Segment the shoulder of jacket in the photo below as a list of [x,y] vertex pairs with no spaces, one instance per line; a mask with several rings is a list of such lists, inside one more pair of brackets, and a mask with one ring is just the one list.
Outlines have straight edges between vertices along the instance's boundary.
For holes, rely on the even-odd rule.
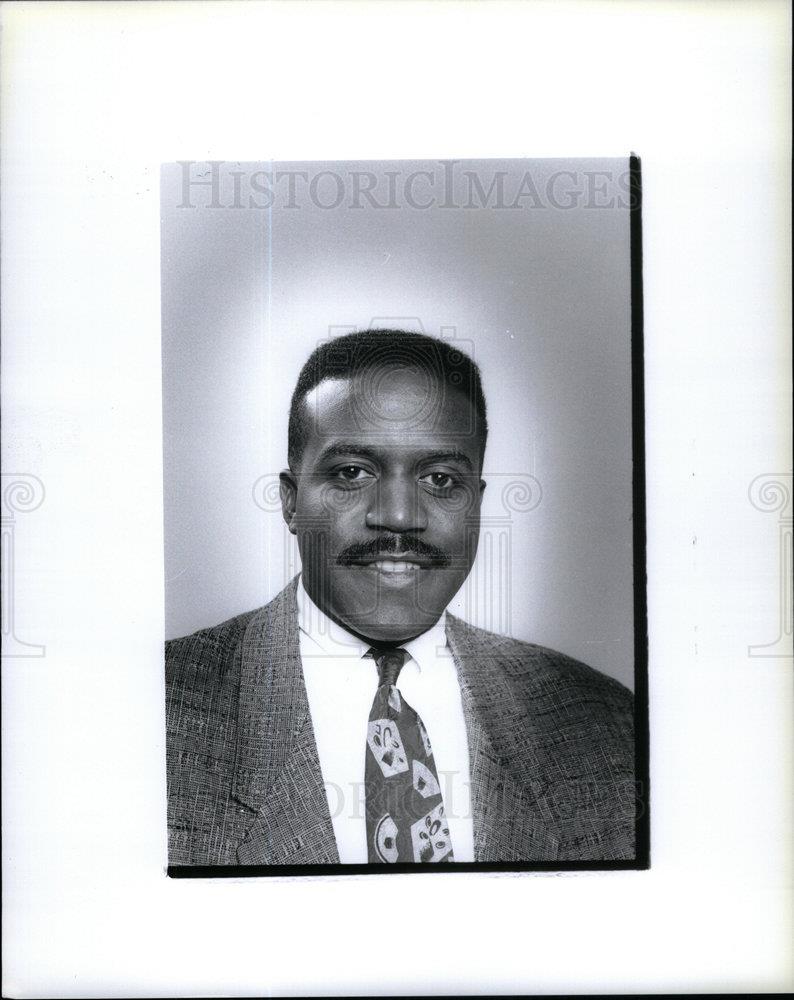
[[204,676],[207,680],[221,676],[232,662],[245,634],[246,629],[259,608],[235,616],[217,625],[199,630],[191,634],[165,641],[166,679],[171,684],[181,684],[190,681],[197,682]]
[[454,618],[454,628],[464,634],[466,646],[478,654],[496,661],[505,674],[523,687],[534,688],[576,689],[578,694],[595,697],[623,710],[632,711],[633,695],[627,687],[614,678],[568,655],[547,647],[485,630]]

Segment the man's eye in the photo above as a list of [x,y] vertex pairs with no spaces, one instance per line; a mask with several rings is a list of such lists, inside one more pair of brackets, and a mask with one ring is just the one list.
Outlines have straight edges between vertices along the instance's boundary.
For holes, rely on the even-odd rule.
[[340,478],[347,482],[354,483],[360,483],[365,481],[371,477],[371,473],[361,467],[354,465],[347,465],[336,470],[336,475]]
[[433,472],[421,477],[421,481],[437,489],[445,490],[450,489],[457,483],[453,476],[447,473],[439,472]]

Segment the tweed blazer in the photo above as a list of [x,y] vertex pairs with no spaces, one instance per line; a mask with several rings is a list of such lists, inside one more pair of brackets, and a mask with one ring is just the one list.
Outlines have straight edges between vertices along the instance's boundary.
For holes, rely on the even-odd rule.
[[[300,658],[295,579],[272,601],[264,607],[166,644],[169,863],[173,865],[240,865],[333,864],[339,861],[312,725]],[[475,861],[511,863],[633,860],[635,803],[632,695],[620,683],[563,654],[473,627],[447,613],[447,639],[458,672],[469,747]]]

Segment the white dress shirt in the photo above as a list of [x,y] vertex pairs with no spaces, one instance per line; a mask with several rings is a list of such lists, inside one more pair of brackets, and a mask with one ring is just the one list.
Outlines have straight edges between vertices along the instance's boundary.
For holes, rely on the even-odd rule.
[[[364,798],[365,759],[368,718],[379,680],[374,658],[365,656],[371,646],[329,619],[308,596],[301,581],[297,589],[298,621],[303,672],[319,759],[340,860],[344,864],[366,864],[368,860]],[[421,718],[431,741],[451,837],[454,859],[458,862],[473,861],[473,825],[471,812],[468,744],[457,671],[445,637],[446,612],[430,630],[401,646],[410,654],[396,682],[402,696]]]

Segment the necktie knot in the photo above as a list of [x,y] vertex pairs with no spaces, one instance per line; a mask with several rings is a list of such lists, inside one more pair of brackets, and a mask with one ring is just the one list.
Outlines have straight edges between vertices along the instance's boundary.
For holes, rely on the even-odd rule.
[[378,668],[379,686],[385,685],[390,686],[395,684],[402,668],[409,657],[408,653],[405,649],[399,648],[383,650],[372,648],[368,654],[374,658]]

